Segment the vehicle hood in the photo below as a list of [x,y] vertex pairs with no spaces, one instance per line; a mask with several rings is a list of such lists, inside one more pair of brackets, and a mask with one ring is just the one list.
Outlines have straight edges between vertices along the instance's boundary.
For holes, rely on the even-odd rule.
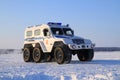
[[69,39],[84,39],[84,38],[76,36],[62,36],[58,35],[54,37],[58,38]]

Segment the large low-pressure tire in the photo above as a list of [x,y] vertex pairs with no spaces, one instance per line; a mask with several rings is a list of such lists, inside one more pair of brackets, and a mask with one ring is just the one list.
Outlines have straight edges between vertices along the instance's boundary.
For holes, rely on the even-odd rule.
[[65,62],[64,63],[66,64],[70,63],[72,58],[72,54],[71,54],[67,55],[67,57],[65,58]]
[[56,47],[54,51],[54,57],[57,63],[60,64],[66,63],[70,63],[72,55],[71,56],[71,52],[70,54],[68,50],[65,51],[65,50],[64,46],[63,48],[61,47]]
[[94,51],[95,50],[91,49],[89,51],[89,57],[87,61],[92,61],[92,60],[94,56]]
[[30,52],[29,48],[24,48],[23,54],[23,58],[25,62],[30,62],[32,57]]
[[34,48],[33,53],[33,59],[35,63],[36,61],[36,63],[41,61],[42,59],[42,53],[40,49],[41,48]]
[[58,64],[60,64],[64,63],[65,57],[64,53],[62,49],[63,48],[58,47],[56,49],[55,47],[54,55],[55,59]]
[[92,49],[88,49],[90,50],[85,50],[77,54],[79,60],[82,61],[91,61],[93,59],[94,55],[94,50]]

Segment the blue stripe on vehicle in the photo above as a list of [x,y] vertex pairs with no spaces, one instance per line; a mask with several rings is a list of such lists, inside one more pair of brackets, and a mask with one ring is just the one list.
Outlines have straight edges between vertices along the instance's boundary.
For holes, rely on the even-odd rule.
[[40,43],[42,50],[47,51],[47,50],[43,42],[41,40]]
[[32,41],[42,39],[44,38],[26,38],[25,41]]
[[61,36],[56,36],[54,37],[61,38],[67,38],[69,37]]

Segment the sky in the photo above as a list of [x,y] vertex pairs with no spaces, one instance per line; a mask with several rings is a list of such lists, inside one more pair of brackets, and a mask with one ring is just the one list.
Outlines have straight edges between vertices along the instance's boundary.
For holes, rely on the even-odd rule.
[[75,35],[77,35],[87,39],[91,39],[94,44],[95,42],[97,48],[98,47],[120,47],[120,0],[0,0],[0,49],[20,49],[23,47],[24,37],[24,31],[27,26],[29,26],[41,24],[49,22],[60,22],[64,24],[69,24],[71,28],[75,31]]

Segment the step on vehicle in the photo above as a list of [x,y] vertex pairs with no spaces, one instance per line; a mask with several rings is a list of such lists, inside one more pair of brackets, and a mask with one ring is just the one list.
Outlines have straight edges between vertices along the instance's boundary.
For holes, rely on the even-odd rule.
[[93,49],[95,45],[90,41],[92,40],[82,38],[74,35],[74,31],[70,28],[68,24],[66,25],[62,25],[62,23],[60,23],[48,22],[50,23],[38,25],[27,27],[25,31],[24,40],[23,54],[23,58],[25,62],[37,62],[35,63],[42,62],[49,62],[53,60],[55,60],[58,64],[62,64],[66,63],[66,64],[71,62],[72,56],[73,55],[77,54],[79,61],[91,61],[93,59],[94,55],[94,51]]

